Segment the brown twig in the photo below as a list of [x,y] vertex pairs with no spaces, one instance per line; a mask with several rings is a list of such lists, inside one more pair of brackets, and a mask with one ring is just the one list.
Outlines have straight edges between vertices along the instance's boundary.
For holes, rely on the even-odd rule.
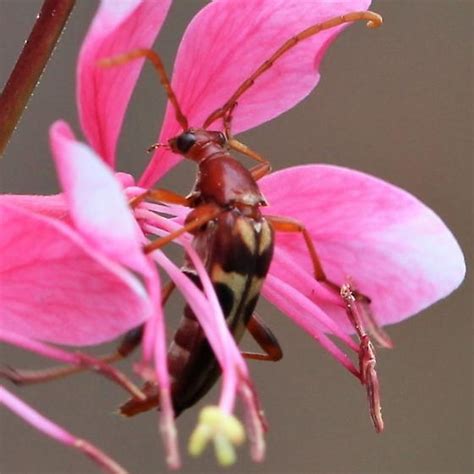
[[13,132],[17,125],[32,93],[60,36],[76,0],[45,0],[28,39],[25,44],[13,70],[0,96],[0,156],[2,156]]

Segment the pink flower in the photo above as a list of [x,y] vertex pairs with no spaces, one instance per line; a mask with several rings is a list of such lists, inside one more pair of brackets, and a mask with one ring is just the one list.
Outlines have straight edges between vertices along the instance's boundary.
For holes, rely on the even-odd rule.
[[[463,256],[457,242],[438,216],[414,197],[394,186],[362,173],[333,166],[314,165],[283,170],[260,179],[259,184],[270,205],[262,212],[293,218],[306,225],[328,278],[343,289],[354,288],[371,299],[370,309],[364,304],[355,303],[352,309],[362,317],[361,346],[365,344],[365,331],[369,331],[382,346],[390,346],[391,342],[379,326],[398,322],[417,313],[455,289],[464,278],[465,268]],[[350,11],[368,9],[369,1],[328,2],[268,1],[260,2],[228,0],[208,4],[190,23],[179,48],[171,84],[190,126],[212,125],[213,130],[223,130],[221,121],[209,122],[208,117],[225,104],[243,82],[287,39],[311,25]],[[378,409],[377,381],[373,370],[373,350],[364,351],[349,336],[354,330],[354,322],[347,317],[347,306],[352,295],[344,302],[314,279],[310,257],[302,237],[279,234],[275,254],[262,294],[314,337],[342,364],[367,386],[376,430],[381,430],[383,426]],[[232,133],[244,131],[279,115],[301,100],[317,85],[319,78],[318,68],[329,45],[347,24],[317,34],[288,52],[269,69],[240,97],[233,113]],[[150,187],[181,159],[164,147],[159,147],[138,184]],[[168,104],[158,142],[164,143],[181,131],[172,104]],[[358,369],[327,335],[337,336],[348,348],[357,352],[362,359]],[[372,376],[363,373],[370,364]]]
[[[42,344],[38,340],[76,346],[96,344],[112,339],[144,323],[143,360],[138,370],[145,378],[157,383],[160,391],[161,426],[168,453],[168,465],[178,467],[179,459],[170,390],[170,379],[166,363],[166,343],[158,277],[153,261],[159,264],[183,293],[205,331],[221,365],[225,367],[218,418],[223,422],[216,429],[216,435],[221,432],[235,444],[244,440],[240,423],[232,416],[236,393],[240,393],[254,420],[260,421],[256,398],[249,379],[248,370],[227,327],[209,278],[186,239],[182,242],[202,279],[204,294],[160,252],[156,251],[146,257],[143,252],[145,237],[126,202],[145,191],[134,186],[133,177],[118,173],[115,177],[94,151],[76,140],[67,123],[58,122],[51,127],[51,145],[64,194],[56,196],[24,196],[6,195],[0,197],[1,220],[6,230],[0,236],[0,247],[4,256],[1,262],[2,313],[0,340],[75,365],[94,368],[121,384],[136,398],[145,396],[119,372],[86,355],[73,355]],[[92,95],[92,104],[107,108],[107,96],[96,100],[93,96],[113,92],[115,88],[109,84],[110,72],[97,66],[97,55],[114,54],[122,45],[120,38],[128,45],[148,46],[158,31],[170,3],[140,2],[121,3],[120,10],[115,2],[103,2],[87,37],[94,42],[92,52],[86,42],[81,57],[95,78],[88,83],[97,86],[81,90]],[[0,402],[5,404],[37,428],[64,443],[81,449],[112,471],[121,472],[112,461],[84,441],[79,441],[32,410],[2,389]],[[139,217],[146,225],[145,232],[159,234],[174,224],[150,212]],[[134,79],[127,70],[117,93],[120,98],[139,75],[136,67]],[[118,134],[100,129],[99,138],[114,146]],[[152,29],[141,28],[141,23],[155,18]],[[112,106],[120,110],[121,100],[112,99]],[[249,425],[260,437],[263,427]],[[137,212],[147,212],[147,206],[143,204]],[[153,374],[147,368],[148,364],[156,366]],[[91,119],[88,126],[99,125]],[[106,158],[108,148],[101,151]],[[216,412],[211,412],[211,418],[215,419]],[[114,73],[114,81],[121,75]],[[80,104],[88,103],[85,97]]]
[[113,338],[147,320],[152,313],[152,303],[144,287],[130,269],[149,278],[150,268],[142,251],[142,236],[129,209],[120,184],[90,149],[76,141],[65,123],[57,123],[51,130],[51,140],[59,176],[65,193],[54,196],[27,196],[5,195],[1,197],[3,231],[1,236],[2,258],[2,329],[18,332],[24,336],[56,343],[79,345],[100,343]]
[[[157,302],[159,283],[154,265],[145,256],[142,249],[143,236],[129,209],[121,184],[88,147],[76,141],[66,124],[59,122],[51,128],[51,144],[64,194],[55,196],[18,196],[8,195],[0,197],[0,213],[3,229],[0,239],[2,258],[0,262],[2,309],[0,340],[73,365],[95,368],[122,385],[134,396],[141,393],[121,373],[85,355],[68,354],[40,343],[36,340],[72,345],[90,345],[113,339],[139,324],[161,318],[161,307]],[[119,466],[90,444],[74,437],[36,413],[2,389],[0,400],[34,426],[59,441],[83,451],[112,472],[125,472]],[[157,377],[166,383],[167,372],[157,371]],[[165,358],[166,350],[163,333],[157,333],[162,336],[161,348]]]
[[[372,346],[362,336],[361,347],[350,338],[355,326],[347,317],[348,306],[355,313],[381,343],[388,343],[378,326],[398,322],[416,313],[453,291],[461,282],[465,272],[463,256],[451,233],[433,212],[405,191],[365,174],[332,166],[317,165],[285,169],[260,179],[259,184],[269,203],[265,213],[290,217],[306,225],[328,278],[342,288],[345,299],[314,279],[313,267],[302,237],[285,234],[277,236],[275,255],[262,294],[317,340],[367,386],[376,427],[381,428]],[[226,103],[238,87],[285,40],[312,25],[349,12],[368,9],[370,0],[335,2],[287,0],[217,0],[207,5],[190,23],[178,51],[172,84],[180,105],[191,126],[200,127],[211,113]],[[59,198],[11,198],[4,205],[22,227],[31,218],[54,224],[53,236],[71,228],[70,222],[59,221],[66,208],[73,218],[73,232],[64,239],[68,245],[79,240],[100,262],[99,270],[112,263],[116,272],[104,272],[111,281],[111,295],[117,291],[111,305],[120,306],[123,300],[144,310],[140,313],[117,319],[115,327],[95,325],[94,312],[81,310],[78,321],[88,321],[96,339],[107,340],[146,320],[147,326],[143,347],[146,363],[154,359],[162,395],[168,386],[163,339],[163,320],[156,299],[156,284],[150,284],[140,300],[133,276],[123,268],[132,268],[153,281],[148,259],[136,250],[141,242],[137,237],[121,239],[107,213],[112,193],[94,201],[105,210],[98,222],[80,197],[89,196],[91,187],[80,180],[82,170],[92,181],[95,172],[76,164],[77,171],[59,169],[67,199],[78,199],[67,205]],[[170,1],[129,0],[119,3],[103,0],[83,45],[78,66],[78,104],[83,132],[96,154],[112,167],[115,162],[115,151],[126,108],[143,61],[108,69],[97,67],[98,61],[139,48],[148,48],[158,32]],[[241,394],[250,414],[254,459],[262,459],[264,450],[261,421],[246,366],[226,328],[209,279],[185,238],[180,239],[201,277],[204,293],[199,293],[159,250],[149,255],[170,274],[199,319],[222,368],[223,382],[219,407],[205,410],[191,441],[191,451],[198,453],[209,440],[225,440],[218,453],[224,462],[233,461],[232,445],[243,441],[241,425],[232,415],[236,394]],[[328,47],[346,25],[339,25],[309,38],[284,55],[239,98],[234,114],[232,133],[242,132],[281,114],[306,97],[319,81],[319,65]],[[100,342],[71,330],[64,341],[64,328],[23,316],[6,329],[47,341],[82,345]],[[150,187],[181,159],[160,147],[135,188],[132,177],[120,176],[127,199]],[[187,212],[178,206],[167,207],[144,202],[133,211],[143,232],[158,235],[176,228],[178,222],[161,218],[156,212],[174,212],[181,221]],[[172,106],[168,106],[158,141],[164,142],[181,132]],[[59,141],[65,140],[72,149],[63,154],[70,157],[78,146],[85,157],[92,151],[74,141],[64,125],[55,125]],[[328,336],[334,336],[362,358],[358,368]],[[353,300],[349,285],[370,298],[375,323],[367,313],[367,305]],[[173,430],[169,415],[173,411],[162,397],[166,429]],[[177,465],[172,433],[168,433],[170,465]],[[27,245],[17,253],[27,255],[33,244],[30,236]],[[96,263],[91,259],[83,268],[89,273]],[[211,125],[213,130],[222,130],[220,119]],[[81,300],[79,288],[71,301]],[[96,304],[108,306],[107,297]],[[18,242],[10,240],[9,245],[15,249]],[[32,323],[39,332],[29,331]],[[146,311],[152,306],[155,314]]]
[[[170,379],[166,365],[166,342],[158,279],[153,260],[159,264],[183,293],[206,332],[222,366],[226,367],[220,408],[227,436],[237,442],[242,439],[242,428],[232,415],[236,393],[240,392],[248,408],[252,413],[257,411],[257,402],[250,384],[248,370],[225,324],[221,309],[204,268],[187,241],[182,242],[202,279],[204,294],[160,251],[153,252],[147,260],[142,250],[145,238],[129,208],[122,185],[90,148],[76,141],[65,122],[57,122],[51,129],[51,144],[64,194],[56,196],[25,196],[5,195],[0,197],[1,220],[5,227],[0,239],[3,257],[0,266],[2,281],[2,314],[0,340],[76,366],[93,368],[120,384],[135,398],[145,397],[126,377],[106,364],[83,354],[72,354],[41,344],[38,340],[77,346],[95,344],[112,339],[143,323],[145,327],[143,364],[138,369],[148,379],[147,365],[155,365],[155,373],[150,375],[160,388],[161,425],[167,448],[169,466],[178,467],[179,461],[171,400]],[[0,401],[22,416],[35,427],[65,444],[77,447],[112,472],[123,472],[114,462],[86,441],[77,439],[33,411],[2,388]],[[149,212],[143,204],[137,212],[148,234],[164,232],[159,225],[169,228],[169,222]],[[127,189],[133,195],[139,191],[132,187]],[[145,285],[135,275],[141,275]]]

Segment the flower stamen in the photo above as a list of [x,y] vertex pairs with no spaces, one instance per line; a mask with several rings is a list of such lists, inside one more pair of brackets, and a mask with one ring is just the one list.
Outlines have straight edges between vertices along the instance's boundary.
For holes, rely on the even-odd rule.
[[236,460],[236,456],[234,447],[242,444],[245,439],[245,433],[241,422],[234,416],[224,411],[219,406],[208,406],[203,409],[200,414],[198,424],[190,438],[188,447],[189,453],[193,456],[198,456],[203,452],[209,441],[213,441],[216,457],[220,465],[225,466],[233,464]]

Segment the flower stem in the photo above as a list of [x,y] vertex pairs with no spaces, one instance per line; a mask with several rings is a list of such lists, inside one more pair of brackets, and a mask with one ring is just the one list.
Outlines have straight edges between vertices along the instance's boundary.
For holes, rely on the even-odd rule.
[[0,96],[0,156],[2,156],[11,136],[17,125],[32,93],[50,57],[75,3],[75,0],[45,0],[28,39],[25,44],[13,70]]

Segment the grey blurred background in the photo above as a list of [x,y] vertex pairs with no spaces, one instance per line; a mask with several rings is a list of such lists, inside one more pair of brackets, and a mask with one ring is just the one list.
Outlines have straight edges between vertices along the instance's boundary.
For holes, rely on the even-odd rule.
[[[397,1],[375,0],[372,9],[384,15],[385,25],[377,31],[368,31],[361,25],[353,26],[331,47],[323,64],[321,83],[309,99],[281,117],[241,136],[246,143],[265,154],[277,170],[293,164],[318,162],[338,164],[366,171],[403,187],[437,211],[458,238],[468,261],[472,261],[472,133],[473,129],[472,52],[473,1],[439,0]],[[250,366],[270,423],[267,460],[258,466],[250,461],[247,447],[240,449],[238,462],[228,473],[472,473],[472,280],[469,275],[461,288],[448,298],[402,324],[388,328],[396,346],[393,351],[378,351],[378,366],[382,384],[386,433],[376,436],[369,421],[364,390],[315,343],[270,306],[261,303],[259,310],[279,338],[286,356],[278,364],[251,362]],[[113,412],[124,397],[118,388],[94,374],[85,374],[47,385],[14,389],[22,398],[76,434],[88,438],[120,461],[132,473],[148,474],[166,471],[155,413],[123,421]],[[0,166],[2,191],[20,193],[53,193],[58,189],[48,147],[48,126],[59,117],[68,120],[79,134],[74,97],[75,60],[80,45],[97,3],[79,0],[68,26]],[[44,437],[11,414],[1,410],[0,469],[3,474],[70,473],[93,473],[99,470],[83,456]],[[151,70],[147,67],[134,95],[119,147],[119,168],[138,175],[147,161],[146,148],[154,139],[164,111],[164,95]],[[0,0],[0,84],[4,83],[39,10],[40,0]],[[204,1],[176,0],[156,46],[170,68],[182,31]],[[183,473],[220,473],[210,450],[197,461],[186,457],[185,444],[199,413],[197,408],[184,413],[178,422],[184,461]],[[18,367],[41,367],[48,363],[14,349],[2,349],[2,360]],[[171,173],[164,184],[184,192],[190,188],[193,164],[184,164]],[[177,298],[168,310],[170,319],[177,319],[183,305]],[[204,402],[216,401],[215,391]]]

